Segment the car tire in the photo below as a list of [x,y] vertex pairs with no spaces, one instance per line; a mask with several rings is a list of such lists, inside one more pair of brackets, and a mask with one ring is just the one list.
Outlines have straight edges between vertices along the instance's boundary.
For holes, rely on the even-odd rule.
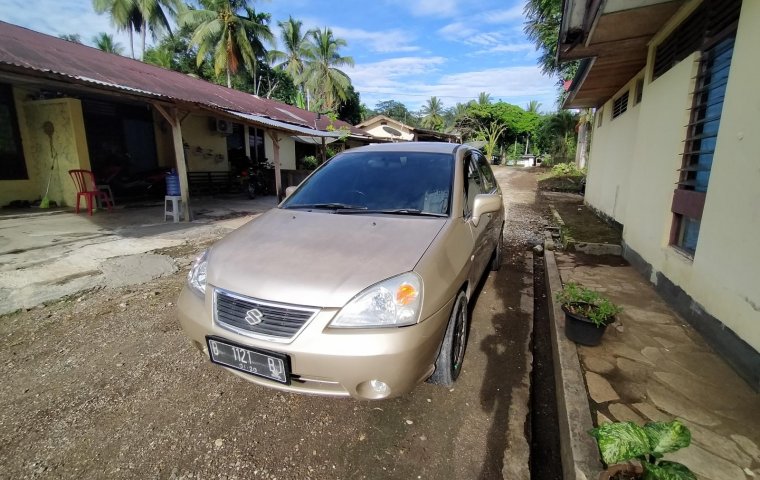
[[466,348],[469,316],[467,298],[464,291],[460,291],[456,297],[452,311],[441,347],[435,363],[435,370],[429,379],[430,383],[451,387],[460,374]]
[[490,269],[493,271],[498,271],[501,266],[503,254],[503,228],[496,246],[492,255]]

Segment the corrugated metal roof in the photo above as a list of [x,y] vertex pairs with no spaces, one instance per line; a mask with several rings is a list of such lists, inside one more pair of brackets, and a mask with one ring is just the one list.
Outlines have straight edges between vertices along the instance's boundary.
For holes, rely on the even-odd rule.
[[57,38],[4,22],[0,22],[0,71],[5,65],[19,68],[37,76],[45,76],[70,82],[102,86],[138,95],[188,102],[228,111],[245,113],[291,125],[326,131],[331,124],[335,128],[347,127],[353,134],[360,135],[367,134],[343,121],[332,122],[330,118],[277,101],[260,97],[211,83],[180,73],[117,55],[106,53],[94,48]]
[[271,119],[262,116],[242,113],[228,110],[228,113],[237,117],[249,120],[267,126],[288,131],[289,133],[317,137],[338,138],[342,135],[338,132],[332,131],[322,131],[300,126]]

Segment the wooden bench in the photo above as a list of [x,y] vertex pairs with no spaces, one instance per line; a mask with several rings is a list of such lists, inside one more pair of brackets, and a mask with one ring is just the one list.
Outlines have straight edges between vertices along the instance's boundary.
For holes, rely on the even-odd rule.
[[188,172],[188,177],[189,191],[191,195],[210,195],[224,193],[238,192],[242,189],[240,183],[236,181],[234,175],[229,172],[219,171],[203,171],[199,172]]

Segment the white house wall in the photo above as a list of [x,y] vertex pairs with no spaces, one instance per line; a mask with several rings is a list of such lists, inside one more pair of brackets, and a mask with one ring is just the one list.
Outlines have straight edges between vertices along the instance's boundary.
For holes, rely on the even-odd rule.
[[[597,113],[594,119],[594,130],[590,158],[604,158],[601,162],[589,162],[586,195],[587,201],[603,213],[620,223],[625,224],[625,209],[628,197],[628,181],[630,170],[634,160],[634,152],[640,105],[633,106],[635,79],[618,92],[618,94],[630,89],[628,110],[616,118],[612,120],[612,100],[608,101]],[[597,127],[599,116],[603,117],[601,127]]]
[[[653,283],[662,275],[693,299],[694,305],[720,321],[754,349],[760,352],[760,255],[756,247],[760,231],[760,91],[757,87],[760,70],[756,49],[760,42],[760,1],[744,0],[742,8],[712,170],[695,254],[692,259],[669,245],[672,220],[671,206],[680,168],[699,55],[695,52],[655,80],[651,81],[654,48],[690,11],[682,11],[655,38],[651,45],[642,103],[611,122],[611,101],[604,106],[604,123],[594,133],[590,160],[587,200],[590,205],[613,217],[624,225],[623,239],[628,247],[651,266]],[[631,84],[631,103],[635,94]]]

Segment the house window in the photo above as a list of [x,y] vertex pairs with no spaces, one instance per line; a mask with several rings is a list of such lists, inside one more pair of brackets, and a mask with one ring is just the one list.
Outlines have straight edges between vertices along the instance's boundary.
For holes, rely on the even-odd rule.
[[674,219],[670,242],[691,255],[695,253],[701,218],[709,182],[729,73],[734,44],[734,37],[730,36],[714,43],[703,52],[699,68],[688,130],[679,178],[672,205]]
[[19,131],[18,121],[11,86],[0,83],[0,180],[16,180],[28,178]]
[[603,123],[604,110],[603,107],[599,109],[598,109],[596,113],[597,119],[597,128],[601,127]]
[[621,115],[627,110],[629,98],[629,91],[626,91],[625,93],[613,101],[613,105],[612,118],[616,118]]
[[645,79],[641,78],[636,81],[635,91],[634,104],[634,105],[638,105],[642,100],[643,98],[644,80]]

